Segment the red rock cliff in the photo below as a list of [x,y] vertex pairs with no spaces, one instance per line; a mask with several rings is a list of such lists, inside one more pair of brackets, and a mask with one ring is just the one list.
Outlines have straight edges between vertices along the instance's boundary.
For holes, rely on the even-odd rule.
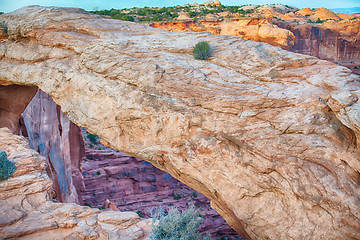
[[62,202],[73,202],[83,204],[81,192],[83,188],[83,180],[81,172],[81,162],[84,155],[84,145],[80,128],[71,122],[67,117],[55,103],[49,95],[39,90],[24,112],[23,116],[30,142],[32,148],[39,152],[42,155],[46,157],[48,164],[46,169],[48,174],[52,179],[54,183],[53,187],[56,194],[56,199]]

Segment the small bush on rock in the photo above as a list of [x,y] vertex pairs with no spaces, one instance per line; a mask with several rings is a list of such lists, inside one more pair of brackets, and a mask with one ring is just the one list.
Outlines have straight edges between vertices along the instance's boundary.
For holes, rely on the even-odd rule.
[[0,25],[4,34],[4,36],[6,36],[7,38],[8,34],[8,28],[6,24],[4,23],[6,22],[2,22]]
[[99,137],[95,135],[89,133],[87,136],[87,137],[92,144],[97,144],[97,140]]
[[11,162],[7,159],[6,153],[3,151],[1,152],[0,153],[0,181],[6,180],[6,179],[10,178],[15,171],[16,170],[16,166]]
[[194,46],[193,51],[193,57],[196,59],[204,60],[210,57],[211,53],[211,49],[209,43],[205,41],[201,41]]
[[190,206],[188,209],[181,212],[175,208],[170,209],[166,215],[162,208],[156,209],[153,218],[150,239],[155,240],[210,240],[211,238],[207,235],[203,235],[198,232],[198,229],[202,221],[200,217],[199,210],[195,210],[194,206]]

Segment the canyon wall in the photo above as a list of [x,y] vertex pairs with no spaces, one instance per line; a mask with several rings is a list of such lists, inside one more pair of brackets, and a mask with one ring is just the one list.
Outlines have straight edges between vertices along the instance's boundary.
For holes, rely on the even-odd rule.
[[133,212],[116,212],[111,210],[103,211],[71,203],[56,203],[51,200],[50,192],[52,183],[45,171],[46,159],[38,153],[30,148],[29,144],[25,138],[15,135],[7,128],[0,128],[0,151],[5,151],[7,155],[8,160],[14,163],[17,168],[12,177],[6,180],[0,182],[0,235],[2,239],[17,239],[21,240],[50,239],[56,240],[71,239],[97,239],[101,240],[110,239],[130,239],[147,240],[149,234],[151,219],[141,220],[137,214]]
[[[210,198],[212,205],[237,232],[250,239],[360,239],[360,200],[359,126],[359,78],[346,68],[309,56],[288,52],[266,44],[248,41],[232,36],[216,36],[205,33],[172,33],[134,23],[100,18],[78,9],[48,8],[33,6],[0,16],[0,20],[8,27],[6,40],[0,44],[0,82],[36,86],[50,95],[74,123],[101,137],[104,144],[148,161]],[[206,61],[194,60],[191,53],[194,43],[203,40],[209,42],[213,49],[212,56]]]
[[286,22],[276,21],[275,24],[281,28],[287,29],[293,33],[295,37],[294,40],[294,44],[289,50],[291,51],[309,55],[334,62],[344,65],[351,64],[351,62],[360,65],[360,21],[356,20],[344,20],[339,22],[332,21],[328,21],[321,24],[309,23],[305,24],[301,24],[290,22]]
[[56,104],[49,95],[39,90],[34,97],[25,110],[23,114],[24,123],[26,127],[31,147],[42,155],[46,157],[48,164],[46,169],[48,174],[54,182],[54,198],[62,202],[70,202],[83,204],[82,196],[83,184],[83,179],[81,171],[81,161],[85,154],[84,144],[80,128],[71,122]]
[[[237,36],[249,40],[268,43],[286,50],[309,55],[350,67],[356,73],[360,74],[360,21],[351,19],[339,21],[328,21],[321,23],[315,23],[305,22],[304,19],[298,19],[294,21],[284,21],[276,19],[272,18],[244,18],[225,21],[200,21],[178,22],[163,22],[150,24],[150,26],[174,32],[202,32],[207,31],[215,35],[228,35]],[[359,70],[354,70],[354,66],[359,66]]]

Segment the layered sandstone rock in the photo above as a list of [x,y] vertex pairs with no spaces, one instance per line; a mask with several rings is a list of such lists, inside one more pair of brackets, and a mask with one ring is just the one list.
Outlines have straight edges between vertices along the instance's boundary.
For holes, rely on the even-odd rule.
[[282,28],[286,28],[294,34],[294,44],[290,49],[291,51],[311,55],[322,59],[332,61],[347,66],[355,63],[360,65],[360,46],[358,43],[360,40],[360,21],[356,20],[343,20],[338,22],[328,21],[321,24],[302,24],[276,21],[275,24]]
[[272,45],[281,47],[285,49],[290,49],[294,44],[295,37],[293,33],[287,29],[281,28],[273,24],[267,19],[247,18],[229,22],[215,21],[200,21],[196,22],[192,21],[186,22],[166,22],[152,23],[150,26],[173,32],[187,32],[191,31],[196,32],[202,32],[206,31],[216,35],[228,35],[237,36],[249,40],[264,42],[266,42]]
[[[36,85],[54,98],[73,122],[100,136],[103,142],[117,149],[146,160],[212,199],[212,206],[226,219],[231,226],[246,237],[256,239],[360,239],[360,201],[359,174],[360,168],[358,144],[359,130],[359,77],[354,75],[346,68],[308,56],[288,52],[266,44],[253,42],[230,36],[215,36],[205,33],[171,33],[133,23],[101,18],[79,10],[55,8],[29,7],[10,14],[1,15],[0,20],[8,26],[9,39],[1,44],[0,81],[27,85]],[[191,53],[194,43],[206,40],[213,49],[211,58],[206,61],[194,60]]]
[[100,211],[100,210],[77,205],[73,203],[55,203],[49,200],[49,193],[52,183],[45,172],[46,160],[36,152],[30,149],[28,142],[22,137],[13,135],[9,129],[5,128],[0,128],[0,150],[6,152],[9,160],[15,164],[17,169],[10,179],[0,182],[0,235],[2,239],[55,239],[53,240],[71,239],[148,239],[150,219],[146,220],[140,220],[139,216],[133,212]]
[[67,117],[55,103],[49,95],[39,90],[25,110],[23,114],[24,123],[26,127],[31,147],[40,153],[41,155],[46,157],[48,164],[46,169],[48,174],[54,182],[53,188],[56,194],[56,199],[62,202],[70,202],[83,204],[81,191],[85,188],[81,171],[81,162],[85,154],[84,144],[80,128],[71,122]]

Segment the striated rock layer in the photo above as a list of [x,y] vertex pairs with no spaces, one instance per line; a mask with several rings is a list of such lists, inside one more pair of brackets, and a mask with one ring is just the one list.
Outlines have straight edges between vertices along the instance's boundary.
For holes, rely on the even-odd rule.
[[71,122],[67,117],[55,103],[49,95],[39,90],[34,97],[25,110],[23,114],[24,123],[26,127],[31,147],[47,159],[47,166],[46,170],[48,174],[54,182],[53,186],[55,194],[54,198],[62,202],[70,202],[83,204],[81,190],[85,189],[81,172],[81,161],[85,154],[84,144],[80,128]]
[[290,49],[291,51],[314,56],[322,59],[332,61],[347,66],[353,63],[360,65],[360,47],[359,43],[360,39],[360,20],[342,20],[344,21],[337,22],[331,21],[320,24],[302,24],[287,22],[276,21],[275,24],[281,28],[287,29],[293,33],[295,37],[293,46]]
[[[73,122],[100,136],[105,144],[150,162],[210,198],[212,205],[238,233],[249,239],[360,239],[360,166],[358,145],[359,129],[359,78],[346,68],[308,56],[285,51],[267,44],[253,42],[230,36],[214,36],[207,33],[172,33],[134,23],[101,18],[77,9],[46,8],[36,6],[21,9],[13,13],[1,15],[0,19],[8,28],[6,39],[0,46],[0,81],[15,84],[36,85],[51,96]],[[214,51],[208,61],[194,60],[191,53],[193,45],[199,41],[208,41]]]
[[9,160],[15,164],[17,169],[10,179],[0,182],[0,235],[2,239],[52,239],[56,240],[71,239],[148,239],[150,219],[144,220],[140,220],[139,216],[133,212],[100,211],[100,210],[82,206],[72,203],[55,203],[50,200],[49,192],[51,188],[52,183],[45,171],[46,159],[30,148],[28,142],[22,137],[13,135],[9,129],[5,128],[0,128],[0,150],[6,152]]

